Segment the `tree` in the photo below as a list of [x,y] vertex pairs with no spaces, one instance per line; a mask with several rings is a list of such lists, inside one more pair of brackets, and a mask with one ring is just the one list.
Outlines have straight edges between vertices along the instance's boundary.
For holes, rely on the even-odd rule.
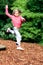
[[35,12],[43,12],[43,0],[28,0],[27,5],[27,7],[30,11]]
[[13,3],[14,0],[0,0],[0,14],[4,14],[5,10],[5,5],[8,4],[10,9],[12,3]]

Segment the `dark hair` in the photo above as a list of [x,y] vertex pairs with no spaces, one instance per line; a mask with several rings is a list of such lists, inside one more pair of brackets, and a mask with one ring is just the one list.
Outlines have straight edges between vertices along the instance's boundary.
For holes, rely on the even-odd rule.
[[20,11],[22,10],[16,9],[14,10],[13,10],[12,14],[16,13],[15,12],[15,10],[18,10],[19,13],[23,13]]

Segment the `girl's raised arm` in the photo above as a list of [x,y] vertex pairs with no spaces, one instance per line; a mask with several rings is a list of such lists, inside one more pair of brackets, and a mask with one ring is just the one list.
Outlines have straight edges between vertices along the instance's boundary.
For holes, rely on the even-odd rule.
[[12,18],[12,16],[13,15],[9,14],[8,9],[8,5],[6,5],[5,8],[5,13],[8,17]]

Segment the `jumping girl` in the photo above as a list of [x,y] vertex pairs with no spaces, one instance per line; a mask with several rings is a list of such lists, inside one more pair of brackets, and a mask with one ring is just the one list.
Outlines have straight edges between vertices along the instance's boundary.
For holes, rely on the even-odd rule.
[[12,16],[8,11],[8,5],[6,5],[5,10],[6,15],[10,18],[11,18],[13,26],[13,30],[12,31],[9,27],[7,30],[7,32],[9,32],[13,34],[15,34],[17,42],[16,41],[17,49],[22,50],[24,50],[21,46],[20,44],[22,39],[21,35],[19,31],[20,28],[22,24],[25,20],[25,18],[24,18],[20,15],[21,13],[22,12],[18,9],[13,10]]

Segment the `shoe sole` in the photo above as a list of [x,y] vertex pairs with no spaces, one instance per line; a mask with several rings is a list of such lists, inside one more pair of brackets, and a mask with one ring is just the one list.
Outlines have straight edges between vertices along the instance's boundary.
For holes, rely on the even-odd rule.
[[25,50],[23,49],[16,49],[19,50]]

